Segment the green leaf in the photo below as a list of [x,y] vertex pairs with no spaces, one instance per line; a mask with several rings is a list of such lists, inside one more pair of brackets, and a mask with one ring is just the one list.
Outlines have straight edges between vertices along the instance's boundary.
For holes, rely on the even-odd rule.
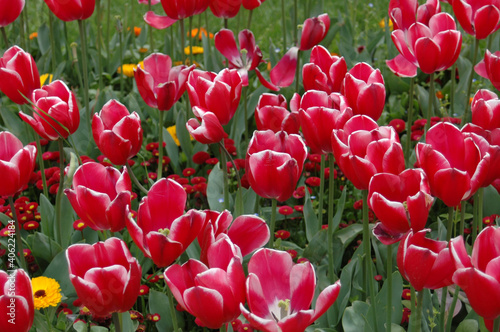
[[323,259],[327,257],[328,249],[328,234],[326,230],[318,231],[309,242],[308,246],[304,249],[303,256],[309,260],[314,263],[320,264]]
[[37,39],[39,48],[42,54],[42,55],[46,54],[51,47],[50,38],[50,30],[48,26],[44,23],[40,27],[39,26]]
[[8,130],[10,132],[20,139],[25,144],[29,143],[32,139],[32,131],[27,124],[22,121],[18,115],[17,110],[5,107],[4,107],[0,113],[2,119],[4,124]]
[[151,314],[158,313],[161,317],[160,321],[156,322],[156,327],[159,331],[163,331],[168,332],[173,331],[173,327],[171,318],[170,313],[170,305],[169,300],[167,295],[161,292],[154,290],[150,290],[149,297],[149,310]]
[[472,319],[466,319],[460,323],[456,330],[456,332],[477,332],[479,328],[479,325],[477,321]]
[[211,172],[208,177],[207,186],[207,199],[211,210],[220,211],[224,211],[224,201],[223,203],[224,191],[223,193],[224,187],[223,183],[224,181],[224,177],[223,172],[220,167],[219,163],[214,166]]
[[70,243],[71,237],[74,231],[73,227],[73,223],[75,220],[75,214],[70,202],[66,195],[64,195],[61,200],[61,217],[62,215],[61,224],[61,234],[62,236],[61,241],[61,245],[63,249],[67,248]]
[[40,203],[41,229],[42,233],[50,238],[54,238],[54,220],[55,212],[54,207],[45,195],[40,194]]
[[346,189],[344,186],[341,196],[337,202],[337,209],[333,219],[332,227],[333,225],[333,230],[336,230],[338,227],[342,218],[345,205],[346,195]]
[[500,214],[500,194],[495,190],[493,186],[489,186],[485,188],[484,187],[483,200],[483,216],[489,216],[493,214]]
[[86,323],[82,321],[79,321],[75,323],[74,322],[73,327],[76,331],[77,332],[87,332],[88,330],[87,325]]
[[109,331],[106,327],[98,326],[91,326],[90,331],[91,332],[107,332]]
[[32,243],[31,247],[33,252],[33,255],[42,259],[49,263],[53,260],[55,256],[63,250],[61,246],[56,242],[50,238],[45,235],[39,232],[35,232],[34,234],[28,236],[27,243]]
[[182,151],[185,153],[189,164],[192,162],[193,149],[193,145],[191,139],[191,137],[186,127],[186,111],[181,109],[178,113],[176,123],[176,134],[179,140]]
[[179,148],[176,144],[169,132],[164,128],[163,129],[163,137],[164,141],[166,144],[166,149],[167,155],[170,159],[171,160],[169,165],[173,168],[175,173],[179,173],[180,171],[179,158]]
[[399,272],[395,271],[392,275],[392,286],[390,289],[388,286],[387,279],[384,283],[380,292],[376,295],[376,299],[374,308],[376,312],[377,317],[378,329],[381,330],[385,329],[386,320],[385,320],[387,308],[387,296],[388,291],[391,292],[392,312],[392,323],[397,323],[401,322],[402,316],[402,309],[401,296],[403,289],[403,281],[401,276]]
[[351,307],[346,308],[342,320],[342,326],[345,332],[357,332],[366,331],[365,327],[369,327],[369,323],[367,320],[367,315],[370,307],[367,303],[359,301],[354,301]]
[[309,191],[306,188],[305,193],[306,193],[304,206],[303,210],[305,223],[306,227],[306,237],[309,243],[313,239],[314,235],[318,232],[319,226],[319,222],[311,202]]
[[138,327],[139,323],[137,320],[133,321],[132,320],[128,311],[122,313],[121,314],[120,312],[122,324],[122,331],[136,331],[137,327]]
[[67,297],[76,297],[76,292],[70,280],[69,275],[68,263],[66,257],[66,252],[62,251],[51,261],[49,265],[46,269],[43,275],[55,279],[60,284],[63,294]]
[[342,243],[344,247],[348,246],[356,237],[358,235],[362,232],[363,225],[361,224],[357,223],[351,225],[336,232],[335,234],[339,239]]

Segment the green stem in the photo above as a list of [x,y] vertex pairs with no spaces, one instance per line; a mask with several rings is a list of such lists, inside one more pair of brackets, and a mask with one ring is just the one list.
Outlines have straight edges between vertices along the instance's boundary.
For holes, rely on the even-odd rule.
[[226,324],[224,323],[220,328],[220,332],[226,332]]
[[0,29],[2,36],[5,46],[5,49],[8,49],[9,45],[9,44],[6,32],[4,27],[0,27]]
[[117,312],[113,312],[115,313],[112,313],[112,318],[115,328],[115,332],[121,332],[122,330],[122,321],[121,314]]
[[[8,198],[11,211],[15,226],[15,232],[16,242],[19,254],[19,258],[21,267],[22,268],[26,271],[28,271],[27,266],[24,255],[22,242],[21,233],[21,228],[18,219],[14,203],[13,196],[9,196]],[[11,225],[10,223],[9,226]]]
[[282,22],[283,40],[283,49],[285,52],[287,47],[286,30],[286,24],[285,5],[285,0],[283,0],[281,1],[282,17]]
[[158,181],[162,178],[163,166],[163,137],[164,117],[163,112],[158,109],[159,115],[158,131],[159,141],[158,149],[159,153],[158,159],[157,178]]
[[474,199],[473,210],[473,214],[472,233],[472,243],[474,243],[477,237],[478,233],[479,224],[483,222],[478,218],[478,203],[477,205],[478,196],[477,192],[476,192],[473,197]]
[[111,0],[107,0],[107,16],[106,35],[105,47],[106,49],[106,67],[109,71],[110,61],[110,35],[111,15]]
[[97,15],[96,16],[97,36],[96,45],[98,56],[98,64],[99,86],[99,90],[102,90],[103,86],[103,82],[102,75],[103,72],[102,67],[102,56],[101,47],[102,42],[101,11],[101,0],[96,0]]
[[461,215],[459,229],[459,234],[462,235],[464,234],[465,216],[466,202],[467,201],[462,201],[461,204]]
[[440,331],[445,331],[445,324],[446,318],[445,320],[446,308],[446,300],[448,291],[448,287],[443,287],[442,290],[440,308],[440,312],[439,321]]
[[179,22],[181,33],[181,53],[183,64],[185,64],[186,60],[186,55],[184,50],[185,48],[185,34],[184,19],[180,19]]
[[190,64],[193,64],[194,62],[193,46],[192,37],[192,28],[193,16],[190,16],[189,19],[188,24],[189,22],[189,33],[188,31],[189,36],[189,40],[190,56],[190,60],[191,58]]
[[[411,294],[410,303],[410,314],[412,313],[416,313],[416,300],[417,302],[416,292],[413,286],[410,283],[410,290]],[[410,324],[412,327],[413,323],[415,317],[416,319],[416,315],[410,315]]]
[[43,192],[44,196],[48,198],[48,191],[46,178],[45,174],[45,170],[41,145],[39,136],[36,132],[35,135],[35,139],[37,150],[37,156],[42,180]]
[[56,196],[56,203],[55,207],[56,211],[56,242],[62,245],[62,206],[61,208],[62,202],[62,198],[64,187],[64,171],[65,167],[64,162],[64,156],[63,141],[60,137],[57,142],[58,142],[59,153],[60,155],[59,161],[60,179],[59,185]]
[[167,292],[168,293],[169,301],[170,313],[172,321],[173,329],[176,332],[178,331],[178,325],[176,313],[175,311],[174,298],[172,291],[169,288]]
[[50,35],[51,53],[52,51],[51,58],[52,70],[51,70],[54,75],[55,72],[57,67],[56,62],[56,48],[55,44],[54,25],[54,21],[53,14],[50,10],[49,13],[49,25]]
[[[412,327],[412,332],[420,332],[421,330],[422,313],[423,309],[423,299],[424,291],[422,290],[418,292],[418,293],[416,301],[417,302],[416,307],[416,313],[412,312],[411,317],[415,316],[411,323]],[[412,302],[413,300],[413,293],[412,295]]]
[[473,51],[472,66],[469,78],[467,85],[466,102],[466,106],[463,115],[462,120],[462,124],[469,122],[468,117],[468,111],[470,107],[469,99],[470,97],[472,87],[472,83],[474,75],[474,68],[472,68],[476,65],[478,50],[479,52],[479,44],[480,40],[476,38],[474,45]]
[[322,230],[323,218],[324,195],[324,183],[325,163],[325,155],[321,153],[320,170],[320,180],[319,197],[318,218],[318,231]]
[[[229,210],[230,206],[229,205],[229,179],[227,169],[227,160],[226,155],[221,146],[220,153],[220,167],[223,173],[224,184],[223,188],[223,192],[224,198],[223,196],[224,204],[224,209]],[[219,144],[223,146],[223,143]]]
[[20,26],[19,30],[20,38],[20,44],[21,48],[28,51],[28,52],[30,51],[26,49],[25,38],[25,20],[23,12],[25,12],[25,10],[23,10],[19,16],[19,20]]
[[142,186],[142,185],[138,180],[131,168],[131,167],[128,162],[125,164],[129,175],[134,184],[140,189],[140,191],[147,195],[148,194],[148,190]]
[[26,40],[27,51],[29,52],[31,47],[30,46],[30,37],[29,39],[30,31],[29,27],[28,4],[28,0],[26,0],[25,10],[22,11],[22,15],[24,15],[23,20],[24,18],[24,22],[23,26],[26,32],[25,36]]
[[449,242],[451,238],[452,234],[453,221],[454,207],[448,207],[448,216],[447,233],[447,237],[446,241]]
[[276,199],[272,199],[271,217],[270,224],[270,233],[269,248],[274,249],[274,237],[275,227],[276,215],[277,205],[277,201]]
[[455,94],[456,74],[455,76],[456,70],[457,65],[456,62],[452,65],[451,70],[451,75],[450,80],[451,78],[450,95],[450,108],[449,115],[450,117],[453,116],[454,112],[454,102]]
[[252,19],[253,11],[254,10],[250,10],[249,13],[247,24],[247,29],[250,29]]
[[248,112],[247,98],[248,94],[248,86],[244,86],[243,88],[242,86],[243,92],[243,104],[244,108],[245,128],[245,143],[248,143],[250,139],[249,134]]
[[451,331],[451,328],[453,316],[458,298],[459,291],[460,289],[458,285],[456,285],[454,291],[453,299],[449,310],[449,314],[446,321],[446,331],[449,332]]
[[405,150],[404,154],[407,166],[409,166],[408,164],[410,156],[411,144],[411,130],[413,119],[413,112],[414,90],[414,82],[415,80],[413,76],[410,80],[409,96],[408,115],[406,127],[406,139]]
[[435,95],[434,76],[434,72],[429,75],[430,82],[429,80],[429,93],[428,106],[426,115],[425,134],[425,136],[430,127],[432,112],[433,114],[433,108]]
[[[294,17],[293,31],[294,41],[294,45],[297,45],[298,39],[298,33],[297,27],[298,23],[298,19],[297,14],[298,16],[297,0],[294,0],[294,12],[293,19]],[[298,92],[298,89],[295,91]]]
[[92,115],[89,105],[89,83],[88,78],[87,55],[87,49],[86,30],[84,26],[84,22],[82,20],[78,20],[79,29],[81,41],[82,57],[82,69],[83,73],[84,91],[84,103],[87,114],[86,120],[88,126],[90,132],[91,130],[90,120]]
[[483,227],[483,221],[482,223],[483,215],[483,204],[484,192],[484,188],[482,187],[480,188],[479,188],[477,193],[478,193],[477,201],[478,207],[477,213],[478,225],[478,231],[481,232]]
[[500,329],[500,316],[496,318],[495,319],[493,325],[493,331],[497,331],[498,332]]
[[[150,43],[150,53],[154,53],[154,39],[153,32],[154,28],[150,26],[148,28]],[[151,0],[148,0],[148,11],[152,11],[152,7]]]
[[125,76],[123,69],[123,28],[120,22],[117,22],[119,39],[119,54],[121,67],[120,82],[120,95],[123,96],[124,94],[124,74]]
[[[362,190],[363,200],[363,245],[364,249],[365,269],[365,290],[369,290],[372,305],[375,305],[375,292],[373,282],[373,275],[371,259],[371,249],[370,234],[368,212],[368,200],[367,202],[368,194],[368,190]],[[374,317],[375,322],[374,326],[375,332],[376,332],[377,328],[376,319],[376,314]]]
[[298,50],[297,55],[297,63],[295,77],[295,90],[298,94],[299,92],[299,88],[300,84],[299,80],[300,70],[300,60],[301,52],[302,51]]
[[329,162],[330,172],[329,177],[328,200],[328,227],[327,231],[328,235],[328,246],[329,250],[328,254],[329,268],[329,280],[332,285],[335,281],[336,277],[334,269],[334,256],[333,235],[335,230],[333,223],[334,199],[335,194],[334,191],[334,165],[335,161],[334,156],[331,152],[328,156]]
[[52,332],[53,329],[51,328],[53,327],[52,324],[52,320],[50,319],[49,312],[49,308],[45,308],[43,309],[45,318],[47,323],[47,326],[49,330],[49,332]]
[[394,245],[390,244],[387,247],[387,282],[388,286],[387,299],[386,324],[386,330],[387,332],[391,332],[392,324],[392,290],[393,292],[392,283],[392,270],[393,246]]

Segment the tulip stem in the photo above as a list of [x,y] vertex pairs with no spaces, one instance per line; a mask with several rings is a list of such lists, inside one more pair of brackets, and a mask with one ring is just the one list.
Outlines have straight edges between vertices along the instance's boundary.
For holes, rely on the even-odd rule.
[[5,49],[8,49],[9,45],[9,44],[6,32],[4,27],[0,27],[1,32],[3,40],[4,40],[5,45]]
[[97,33],[97,38],[96,45],[98,56],[98,60],[99,88],[100,91],[103,87],[103,83],[102,74],[103,73],[102,66],[102,56],[101,52],[102,42],[101,18],[101,0],[96,0],[97,13],[96,17]]
[[336,277],[334,269],[334,260],[333,235],[334,231],[333,220],[334,198],[335,194],[334,189],[334,165],[335,161],[334,156],[331,152],[328,156],[329,160],[329,168],[330,172],[329,177],[328,202],[328,227],[327,231],[328,237],[328,245],[329,251],[328,255],[329,265],[329,280],[332,285],[335,281]]
[[178,325],[177,318],[175,310],[176,310],[174,304],[174,299],[172,291],[167,287],[168,289],[167,294],[168,292],[170,310],[171,318],[172,319],[173,331],[176,332],[178,331]]
[[245,128],[245,145],[247,145],[250,139],[249,134],[248,112],[248,107],[247,102],[248,102],[247,98],[248,94],[248,86],[244,86],[242,87],[243,91],[243,104],[244,108]]
[[483,222],[482,224],[483,214],[483,206],[484,188],[482,187],[480,188],[479,188],[477,192],[478,194],[477,200],[478,208],[478,232],[481,232],[483,228]]
[[164,120],[163,111],[162,111],[158,109],[159,115],[159,121],[158,125],[159,133],[158,132],[159,140],[158,150],[159,154],[158,159],[157,180],[159,180],[162,178],[163,164],[163,130],[164,124],[163,126]]
[[184,50],[185,46],[185,34],[184,19],[180,19],[179,22],[181,32],[181,55],[183,64],[185,64],[186,60],[186,55]]
[[115,332],[121,332],[122,329],[121,328],[122,323],[121,320],[121,314],[117,312],[113,312],[115,313],[112,313],[112,318],[115,328]]
[[431,122],[431,118],[433,110],[435,92],[434,81],[434,73],[429,74],[429,91],[428,106],[426,115],[425,134],[426,135],[428,130],[429,130]]
[[46,178],[45,174],[45,170],[42,151],[41,146],[39,135],[36,133],[35,134],[34,133],[37,150],[37,155],[39,166],[40,169],[43,189],[43,193],[46,198],[48,198],[48,191]]
[[[420,332],[421,330],[422,311],[423,307],[423,299],[424,291],[422,290],[417,292],[419,293],[418,294],[416,300],[416,309],[415,307],[416,312],[417,313],[413,314],[413,310],[410,317],[414,317],[411,324],[412,326],[412,332]],[[413,292],[412,295],[412,301],[413,303],[414,299],[413,293],[415,292],[412,287]]]
[[323,218],[324,195],[324,183],[325,163],[325,155],[321,153],[320,170],[320,180],[319,197],[318,218],[318,231],[322,230]]
[[226,324],[224,323],[220,328],[220,332],[226,332]]
[[467,86],[466,102],[466,106],[463,115],[462,119],[462,123],[464,124],[468,122],[468,112],[470,105],[469,100],[472,88],[472,83],[474,75],[474,66],[476,65],[478,50],[479,52],[479,44],[480,40],[476,38],[475,41],[473,51],[472,66]]
[[299,84],[300,66],[300,60],[301,52],[302,51],[298,50],[297,55],[297,61],[295,77],[295,89],[296,93],[299,93]]
[[286,33],[286,24],[285,5],[285,0],[283,0],[281,1],[282,17],[282,22],[283,40],[283,50],[286,51],[287,44]]
[[224,209],[229,210],[230,206],[229,205],[229,179],[227,169],[227,160],[226,155],[223,150],[222,147],[223,143],[220,143],[221,148],[220,149],[220,161],[219,166],[223,173],[223,198],[224,202],[223,203]]
[[493,324],[493,330],[491,331],[499,331],[500,329],[500,316],[496,318],[495,317]]
[[272,199],[271,217],[270,224],[270,233],[269,248],[274,249],[274,237],[275,227],[276,215],[277,205],[277,201],[276,199]]
[[[28,271],[24,255],[21,234],[21,230],[16,211],[13,199],[13,196],[9,196],[8,198],[11,211],[13,219],[14,219],[16,243],[18,248],[20,264],[21,268],[22,268],[26,271]],[[12,270],[14,269],[13,264],[9,263],[10,267]],[[9,224],[9,228],[10,226],[12,224]]]
[[[368,200],[367,202],[368,194],[368,190],[364,189],[366,190],[362,190],[363,200],[363,239],[365,266],[365,291],[369,290],[371,301],[371,305],[375,305],[375,292],[373,282],[373,275],[371,257],[371,251],[370,234],[368,212]],[[375,322],[374,327],[376,332],[377,328],[376,319],[376,314],[374,317]]]
[[414,82],[415,80],[413,76],[410,80],[409,95],[408,114],[406,128],[407,126],[406,133],[406,139],[405,150],[404,154],[407,166],[408,167],[408,163],[410,158],[411,142],[411,130],[413,119],[413,113],[414,91]]
[[[149,26],[148,29],[149,33],[150,45],[150,53],[154,53],[154,39],[153,32],[154,28],[151,26]],[[151,0],[148,0],[148,11],[152,11],[152,5]]]
[[128,162],[126,162],[125,165],[130,176],[133,182],[140,190],[142,192],[147,195],[148,194],[148,190],[140,183],[132,170],[132,169]]
[[448,207],[448,215],[447,234],[447,240],[445,241],[449,242],[451,238],[452,234],[453,223],[454,207]]
[[82,20],[78,20],[79,29],[81,41],[82,59],[82,66],[84,86],[84,102],[85,108],[87,115],[86,119],[89,131],[91,132],[91,127],[90,123],[91,115],[91,111],[89,105],[89,84],[88,79],[87,56],[87,49],[86,30],[84,26],[84,22]]
[[64,168],[65,170],[64,161],[64,155],[63,142],[62,138],[57,139],[59,151],[59,162],[60,180],[58,189],[56,195],[56,201],[55,205],[56,213],[56,231],[55,233],[56,237],[56,241],[58,244],[62,244],[62,233],[61,220],[62,216],[61,215],[62,211],[61,207],[62,197],[64,186]]
[[453,316],[458,298],[458,296],[460,288],[458,285],[456,285],[454,290],[453,299],[449,310],[449,314],[446,321],[446,331],[449,332],[451,331],[451,328]]
[[250,29],[252,19],[253,11],[254,10],[250,10],[249,12],[247,24],[247,29]]
[[[298,21],[298,16],[297,18],[298,13],[298,9],[297,0],[294,0],[294,8],[293,6],[294,11],[293,20],[294,18],[293,31],[294,41],[294,45],[297,45],[298,39],[298,27],[297,29]],[[298,93],[298,88],[296,92]],[[298,66],[297,67],[298,69]]]
[[[239,202],[242,204],[243,202],[242,194],[240,188],[242,188],[241,179],[238,168],[237,167],[234,161],[234,160],[229,152],[225,147],[223,143],[223,141],[219,142],[219,145],[222,150],[226,155],[233,166],[235,171],[236,176],[238,185],[237,195],[238,195]],[[240,207],[238,211],[238,204],[236,207],[236,212],[240,212],[243,213],[243,207]]]
[[439,321],[440,331],[445,331],[445,324],[446,318],[445,320],[446,310],[446,300],[448,291],[448,287],[443,287],[442,290],[440,308],[440,316]]
[[466,202],[465,200],[461,202],[461,215],[459,229],[459,234],[462,235],[464,234],[464,232],[465,216]]
[[193,46],[192,35],[192,30],[193,32],[192,26],[193,20],[193,16],[190,16],[189,19],[188,24],[189,22],[189,33],[188,31],[189,39],[189,47],[190,61],[189,65],[193,64],[194,62]]
[[110,31],[111,11],[111,0],[108,0],[107,3],[107,16],[106,35],[105,47],[106,49],[106,67],[109,71],[110,61],[110,52],[109,47],[110,41],[109,43],[110,35]]
[[393,244],[389,244],[387,247],[387,281],[388,288],[387,295],[387,300],[386,323],[386,330],[387,332],[391,332],[392,316],[392,280],[392,274]]
[[49,24],[50,38],[51,50],[52,54],[51,55],[52,73],[55,74],[57,65],[56,64],[56,49],[55,42],[53,13],[49,10]]

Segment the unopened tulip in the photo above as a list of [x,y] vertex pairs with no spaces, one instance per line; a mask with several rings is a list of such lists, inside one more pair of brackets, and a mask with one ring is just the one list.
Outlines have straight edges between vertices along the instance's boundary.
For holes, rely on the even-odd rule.
[[211,0],[209,6],[214,16],[226,19],[235,17],[238,13],[242,4],[242,0]]
[[300,51],[308,50],[312,48],[321,42],[325,37],[329,30],[330,24],[330,19],[327,13],[320,15],[316,17],[306,19],[304,23],[303,22],[302,33],[300,43]]
[[4,0],[0,2],[0,28],[5,27],[10,24],[14,22],[19,16],[23,9],[25,4],[25,0]]
[[310,63],[304,64],[302,71],[304,89],[307,91],[310,90],[320,90],[329,93],[336,92],[340,92],[342,83],[347,72],[347,65],[344,58],[334,55],[330,55],[330,53],[325,47],[318,45],[311,50]]
[[265,0],[242,0],[242,5],[245,9],[250,10],[252,10],[260,6]]
[[44,0],[47,5],[54,15],[60,19],[67,22],[77,20],[84,20],[88,18],[93,14],[95,7],[95,0],[63,0]]
[[32,326],[34,319],[34,302],[32,288],[30,279],[27,273],[23,269],[9,270],[10,274],[0,269],[0,306],[2,313],[0,320],[0,330],[4,331],[23,332],[29,332]]
[[481,76],[490,80],[491,84],[498,90],[500,89],[500,51],[495,51],[497,52],[492,53],[488,50],[486,50],[484,60],[475,66],[475,71]]

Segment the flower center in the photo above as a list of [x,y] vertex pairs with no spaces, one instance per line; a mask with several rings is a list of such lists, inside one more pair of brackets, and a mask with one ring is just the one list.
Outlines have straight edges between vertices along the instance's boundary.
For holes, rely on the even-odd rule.
[[34,297],[37,298],[42,298],[46,296],[46,294],[45,290],[39,290],[35,292]]
[[290,299],[285,299],[287,300],[279,300],[278,303],[273,306],[274,307],[273,309],[275,310],[271,310],[271,313],[276,322],[277,322],[283,319],[289,315],[290,307]]
[[167,237],[170,233],[170,230],[167,228],[163,228],[165,229],[159,229],[158,232],[163,235]]

